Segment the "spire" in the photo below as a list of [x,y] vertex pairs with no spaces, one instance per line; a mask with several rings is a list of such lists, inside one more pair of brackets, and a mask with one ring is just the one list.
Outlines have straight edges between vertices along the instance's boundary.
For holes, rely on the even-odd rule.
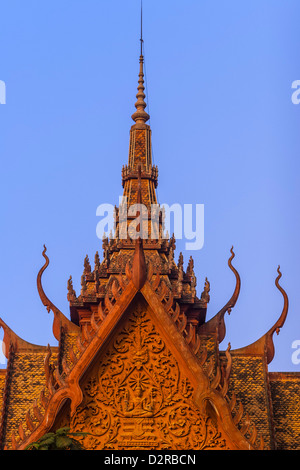
[[[123,166],[122,171],[122,185],[124,189],[123,196],[127,198],[127,203],[128,207],[137,203],[141,193],[143,196],[143,204],[150,209],[151,204],[157,204],[156,189],[157,185],[158,173],[157,167],[152,164],[152,144],[151,129],[147,122],[150,118],[149,114],[145,111],[146,105],[145,100],[144,73],[143,66],[144,62],[143,49],[143,35],[142,12],[141,7],[141,22],[140,45],[140,69],[138,85],[137,101],[135,104],[136,110],[132,117],[135,122],[130,128],[130,138],[129,147],[128,164]],[[140,193],[138,183],[138,173],[140,170]]]
[[143,25],[142,18],[142,1],[141,3],[141,35],[140,40],[141,44],[140,59],[139,58],[140,67],[138,85],[138,92],[136,96],[137,102],[135,103],[136,111],[131,117],[135,122],[138,127],[144,127],[145,124],[150,118],[149,114],[145,110],[146,106],[144,89],[145,91],[144,82],[144,75],[143,66],[144,62],[143,49],[143,44],[142,23]]

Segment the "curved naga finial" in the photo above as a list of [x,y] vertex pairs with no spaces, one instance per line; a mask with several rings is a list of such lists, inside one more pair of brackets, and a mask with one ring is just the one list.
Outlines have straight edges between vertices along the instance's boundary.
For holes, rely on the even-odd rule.
[[279,281],[279,280],[282,276],[282,275],[280,271],[280,264],[277,269],[278,275],[276,279],[275,280],[275,284],[276,286],[283,296],[284,300],[284,304],[282,312],[279,318],[275,324],[271,329],[274,334],[274,331],[276,331],[278,335],[280,330],[284,324],[287,317],[288,309],[289,304],[288,297],[284,289],[280,286]]
[[56,339],[59,340],[60,336],[61,326],[65,326],[74,330],[79,328],[65,317],[63,313],[52,303],[46,295],[43,288],[41,280],[43,272],[45,271],[49,264],[49,259],[46,253],[47,249],[45,245],[42,254],[45,259],[45,263],[40,270],[37,276],[37,287],[40,298],[43,304],[47,308],[48,314],[52,310],[54,314],[53,332]]
[[228,261],[228,265],[231,270],[234,274],[236,279],[236,284],[235,289],[232,296],[225,306],[220,310],[219,315],[222,311],[223,317],[227,310],[230,315],[231,310],[235,305],[239,296],[241,284],[241,280],[238,272],[231,262],[235,256],[235,254],[233,251],[233,245],[230,251],[231,252],[231,256]]
[[49,313],[53,304],[52,303],[48,298],[45,293],[43,289],[41,280],[43,272],[45,271],[49,264],[49,259],[47,255],[46,254],[47,249],[45,245],[44,244],[44,249],[42,253],[42,254],[45,259],[45,263],[40,270],[37,276],[37,286],[39,295],[41,300],[43,304],[47,309],[48,313]]
[[265,355],[267,360],[268,365],[272,361],[275,351],[273,340],[273,334],[276,332],[278,334],[280,330],[283,326],[287,317],[288,309],[288,297],[285,291],[279,284],[279,280],[282,275],[280,271],[280,267],[279,265],[277,270],[278,274],[275,280],[275,284],[276,286],[283,296],[284,302],[283,308],[281,313],[278,319],[275,323],[264,335],[254,342],[244,347],[235,350],[234,353],[237,354],[246,354]]
[[206,323],[200,327],[199,333],[212,333],[217,330],[218,334],[218,338],[219,344],[224,339],[226,330],[225,326],[224,317],[226,312],[230,313],[232,309],[235,305],[239,296],[241,285],[241,280],[238,272],[234,266],[232,265],[232,261],[235,256],[233,245],[230,251],[231,255],[228,261],[228,265],[231,270],[234,274],[236,279],[236,283],[234,291],[230,299],[220,311],[212,318]]
[[267,346],[267,362],[270,363],[274,357],[275,351],[273,340],[273,335],[276,331],[277,335],[278,335],[285,322],[287,317],[288,309],[289,304],[288,297],[284,289],[279,285],[279,280],[282,276],[279,265],[277,269],[278,275],[275,280],[275,284],[276,286],[283,296],[284,302],[283,308],[280,316],[274,325],[270,329],[266,334]]

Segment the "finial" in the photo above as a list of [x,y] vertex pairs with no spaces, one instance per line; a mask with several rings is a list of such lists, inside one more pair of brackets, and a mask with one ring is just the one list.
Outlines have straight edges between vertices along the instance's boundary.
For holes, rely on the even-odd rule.
[[144,89],[145,91],[144,82],[144,76],[143,65],[144,61],[143,52],[143,48],[142,25],[142,0],[141,2],[141,35],[140,40],[141,44],[140,59],[139,58],[140,67],[138,85],[138,92],[136,96],[137,100],[135,106],[137,110],[131,117],[135,122],[137,126],[145,127],[145,124],[150,118],[149,114],[145,110],[146,106]]
[[204,289],[202,293],[201,294],[201,300],[202,300],[207,303],[210,301],[210,294],[209,296],[210,288],[210,284],[206,276],[205,280]]
[[140,55],[142,56],[143,54],[142,50],[143,46],[143,16],[142,5],[143,7],[142,2],[142,0],[141,1],[141,35],[140,39],[141,45],[141,51]]
[[284,304],[282,312],[279,318],[271,330],[272,334],[275,330],[278,336],[280,329],[284,324],[287,317],[288,309],[289,304],[288,297],[284,289],[280,286],[279,282],[280,278],[281,280],[282,274],[280,270],[280,266],[279,264],[277,271],[278,275],[276,279],[275,280],[275,284],[276,286],[283,296],[284,300]]
[[91,273],[91,266],[90,264],[88,255],[87,254],[84,260],[84,274],[88,274]]
[[67,297],[68,301],[75,300],[76,298],[76,293],[73,287],[72,275],[70,277],[67,284],[68,292],[68,293]]
[[183,261],[183,256],[182,252],[180,252],[178,262],[178,267],[179,269],[183,269],[184,259]]
[[100,266],[100,259],[98,251],[96,251],[94,261],[95,271],[99,271],[98,270]]
[[188,263],[187,270],[187,274],[191,275],[193,271],[194,267],[194,261],[192,256],[190,256]]

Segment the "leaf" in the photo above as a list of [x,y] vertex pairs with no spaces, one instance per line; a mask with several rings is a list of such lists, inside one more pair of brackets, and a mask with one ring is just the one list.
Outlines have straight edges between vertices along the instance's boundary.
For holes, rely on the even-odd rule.
[[50,437],[55,437],[55,433],[51,432],[49,433],[48,433],[42,436],[38,441],[39,442],[43,441],[44,439],[48,439]]
[[68,449],[79,450],[84,449],[83,445],[79,442],[69,436],[84,436],[89,435],[89,433],[83,432],[70,432],[70,427],[64,427],[59,429],[55,432],[51,432],[46,434],[40,438],[37,442],[32,443],[25,448],[31,450],[70,450]]
[[70,450],[84,450],[84,446],[79,442],[73,439],[72,438],[72,443],[70,447]]
[[61,428],[56,431],[56,435],[65,435],[69,433],[70,429],[69,427],[65,427]]
[[72,441],[69,437],[60,435],[61,436],[57,436],[56,441],[56,447],[59,449],[67,449],[72,445]]
[[55,441],[55,436],[51,436],[46,438],[45,436],[39,440],[38,443],[43,446],[48,446],[54,443]]
[[25,449],[26,450],[39,450],[39,444],[37,443],[31,443],[33,444],[29,444]]

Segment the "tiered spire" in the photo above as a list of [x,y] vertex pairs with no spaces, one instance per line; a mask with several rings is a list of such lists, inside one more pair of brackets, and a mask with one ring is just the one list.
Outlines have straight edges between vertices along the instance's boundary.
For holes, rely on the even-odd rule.
[[140,67],[138,84],[137,102],[135,103],[136,111],[132,116],[132,119],[136,122],[136,127],[141,128],[145,126],[145,124],[150,118],[149,114],[145,110],[146,106],[145,98],[146,96],[144,92],[145,89],[144,84],[144,73],[143,69],[144,59],[142,52],[139,59]]
[[128,207],[137,203],[137,192],[138,168],[141,167],[141,192],[143,195],[143,204],[150,208],[151,204],[157,204],[156,189],[157,185],[158,173],[157,167],[152,164],[152,155],[151,132],[150,125],[145,123],[151,118],[145,110],[147,105],[145,101],[144,70],[143,42],[142,31],[142,9],[141,11],[141,34],[140,39],[141,45],[139,62],[140,66],[139,73],[137,100],[135,104],[136,110],[131,116],[135,123],[131,126],[128,164],[123,166],[122,171],[122,184],[124,189],[123,196],[127,198]]

